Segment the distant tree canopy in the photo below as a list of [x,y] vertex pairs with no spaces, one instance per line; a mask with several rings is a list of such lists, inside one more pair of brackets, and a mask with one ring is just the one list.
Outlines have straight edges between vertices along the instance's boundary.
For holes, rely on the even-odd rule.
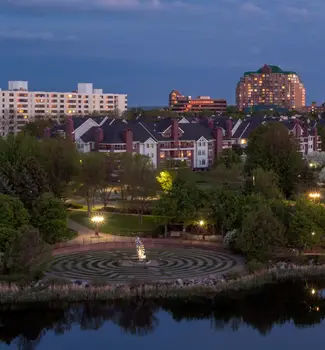
[[298,148],[297,144],[293,137],[290,136],[286,127],[279,123],[273,122],[259,127],[250,135],[246,152],[247,153],[246,170],[250,175],[257,168],[261,168],[267,171],[272,171],[278,176],[280,188],[286,196],[290,196],[294,194],[296,188],[299,181],[299,177],[305,166],[301,154],[297,152]]

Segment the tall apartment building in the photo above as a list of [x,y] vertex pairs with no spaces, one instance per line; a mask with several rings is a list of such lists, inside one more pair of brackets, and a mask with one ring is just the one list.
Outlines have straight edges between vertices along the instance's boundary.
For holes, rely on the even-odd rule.
[[8,86],[8,90],[4,91],[0,90],[0,136],[5,136],[10,133],[18,133],[26,123],[37,120],[51,119],[60,122],[64,121],[65,117],[71,115],[88,115],[94,113],[103,114],[114,111],[120,114],[127,110],[127,94],[121,94],[104,93],[102,89],[94,89],[92,83],[79,83],[77,91],[71,92],[60,92],[28,91],[28,82],[24,81],[9,81]]
[[177,112],[181,113],[188,112],[200,112],[206,110],[217,113],[222,113],[226,111],[227,105],[227,101],[223,99],[214,99],[209,96],[198,96],[197,98],[193,98],[190,96],[183,96],[180,92],[176,90],[172,90],[169,96],[169,106],[171,110]]
[[265,65],[256,72],[245,72],[243,78],[242,76],[237,86],[236,95],[237,106],[239,110],[243,110],[248,107],[259,105],[274,105],[289,109],[300,109],[306,105],[306,94],[304,86],[297,73],[290,71],[284,71],[277,66]]

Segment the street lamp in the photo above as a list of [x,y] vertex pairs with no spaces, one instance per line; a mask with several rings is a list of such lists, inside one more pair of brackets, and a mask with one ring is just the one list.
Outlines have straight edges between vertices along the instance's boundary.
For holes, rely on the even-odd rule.
[[199,226],[202,226],[200,227],[204,226],[205,223],[204,220],[200,220],[199,222]]
[[310,192],[308,195],[309,198],[315,201],[318,199],[319,200],[321,196],[320,193],[321,192]]
[[103,223],[104,221],[104,217],[101,215],[96,215],[92,217],[91,218],[91,222],[95,224],[95,235],[98,236],[99,236],[99,225]]

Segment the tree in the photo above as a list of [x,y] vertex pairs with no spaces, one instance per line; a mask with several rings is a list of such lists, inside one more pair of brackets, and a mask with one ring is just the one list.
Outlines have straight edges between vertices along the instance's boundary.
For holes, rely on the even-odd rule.
[[325,151],[325,127],[320,125],[318,127],[318,133],[321,139],[321,150],[324,151]]
[[50,254],[50,250],[48,246],[44,243],[40,236],[38,229],[31,226],[22,226],[19,230],[19,232],[10,252],[8,262],[9,272],[29,272],[33,266],[40,263],[44,260],[49,258]]
[[22,131],[23,133],[37,138],[41,138],[44,137],[45,129],[47,128],[51,128],[54,126],[54,122],[52,120],[46,119],[48,120],[39,120],[32,122],[27,123],[23,128]]
[[312,203],[305,199],[301,198],[297,200],[295,205],[290,208],[289,215],[289,225],[287,235],[289,244],[301,249],[310,248],[319,242],[325,233],[325,208],[321,205]]
[[80,169],[80,156],[76,149],[75,144],[69,140],[52,138],[42,140],[40,146],[40,161],[43,167],[46,172],[51,191],[57,196],[62,198],[64,196],[67,186],[78,173]]
[[284,227],[273,214],[269,206],[260,202],[258,206],[253,208],[245,214],[242,224],[242,229],[236,240],[236,248],[242,252],[250,259],[256,259],[262,261],[266,259],[272,248],[277,245],[283,245],[284,239]]
[[19,197],[28,209],[32,204],[42,193],[47,192],[49,188],[48,185],[47,176],[37,159],[39,156],[39,144],[37,140],[27,135],[28,136],[21,134],[17,136],[10,135],[5,139],[0,139],[0,192],[6,194]]
[[247,150],[246,172],[251,175],[253,170],[259,167],[267,171],[271,170],[279,177],[279,185],[281,189],[286,196],[291,196],[294,192],[297,186],[299,180],[299,176],[304,167],[304,163],[302,159],[301,154],[297,152],[297,145],[294,139],[289,135],[286,127],[280,123],[274,122],[259,127],[250,134]]
[[171,172],[164,170],[163,172],[162,170],[156,178],[161,187],[161,188],[163,192],[167,192],[171,191],[173,184],[173,180],[174,178]]
[[158,186],[155,176],[155,171],[153,167],[152,163],[149,157],[138,154],[133,155],[126,153],[121,157],[121,165],[120,182],[124,192],[131,200],[135,199],[139,201],[139,205],[138,209],[140,216],[143,214],[147,200],[151,197],[155,196]]
[[90,216],[92,209],[94,205],[95,198],[100,188],[102,188],[105,184],[105,177],[103,171],[105,167],[106,156],[102,153],[98,152],[92,152],[81,155],[81,167],[80,172],[77,179],[78,192],[82,194],[86,200],[88,211],[88,215]]
[[244,206],[246,202],[245,197],[232,191],[223,188],[213,192],[210,196],[208,201],[210,212],[210,216],[215,224],[218,231],[223,235],[229,231],[236,229],[240,229],[244,212]]
[[241,162],[240,155],[236,152],[231,149],[225,149],[221,154],[220,159],[219,157],[218,161],[225,165],[226,168],[230,168],[235,164],[237,164]]
[[67,213],[64,204],[60,199],[56,198],[50,193],[44,193],[36,202],[33,208],[32,214],[33,212],[32,221],[33,225],[39,229],[42,238],[46,243],[53,244],[63,240],[67,237],[69,237],[69,234],[67,226]]
[[29,220],[29,215],[22,202],[17,198],[2,194],[0,194],[0,225],[4,227],[13,228],[11,229],[16,229],[24,225],[28,224]]
[[193,184],[189,182],[185,182],[182,178],[177,177],[174,182],[171,191],[161,194],[160,199],[156,202],[155,214],[168,217],[170,221],[187,224],[192,222],[198,219],[200,210],[203,208],[205,199],[204,194]]
[[249,180],[248,185],[252,192],[258,193],[268,199],[277,199],[284,198],[278,185],[278,178],[276,174],[272,170],[268,171],[261,168],[258,168],[252,171],[252,176]]
[[0,225],[0,272],[1,270],[5,274],[9,272],[10,268],[10,261],[13,251],[14,244],[19,237],[20,231],[11,227]]

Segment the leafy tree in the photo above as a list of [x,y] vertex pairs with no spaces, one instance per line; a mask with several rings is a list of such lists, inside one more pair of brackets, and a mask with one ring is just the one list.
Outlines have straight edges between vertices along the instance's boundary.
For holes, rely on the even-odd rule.
[[47,128],[51,128],[53,127],[55,123],[51,120],[47,119],[48,120],[39,120],[32,122],[27,123],[23,128],[22,131],[23,133],[37,138],[41,138],[44,137],[45,129]]
[[171,173],[171,172],[164,170],[163,172],[162,170],[156,178],[161,187],[162,191],[167,192],[171,191],[173,184],[173,176]]
[[200,210],[204,207],[204,200],[205,202],[204,194],[199,190],[190,182],[186,182],[181,178],[177,177],[172,187],[171,191],[162,194],[160,198],[156,204],[155,213],[158,215],[169,217],[169,220],[172,221],[186,224],[192,222],[198,218]]
[[36,159],[39,157],[39,143],[34,139],[29,136],[21,134],[17,136],[10,135],[5,139],[0,139],[0,192],[6,194],[19,197],[26,207],[30,207],[34,201],[43,193],[48,191],[48,183],[46,174]]
[[23,225],[27,224],[29,221],[29,215],[27,211],[24,207],[22,202],[17,198],[2,194],[0,194],[0,225],[9,228],[16,229]]
[[246,255],[250,259],[265,260],[273,247],[277,245],[283,245],[284,241],[284,228],[280,221],[274,216],[270,207],[262,202],[256,207],[253,206],[251,210],[247,212],[243,219],[241,231],[236,240],[236,247]]
[[86,201],[88,210],[88,214],[89,216],[94,205],[95,198],[100,188],[103,188],[105,185],[105,177],[103,171],[105,168],[105,164],[106,158],[105,154],[98,152],[92,152],[81,155],[81,167],[80,172],[77,178],[77,185],[78,187],[77,191],[83,195]]
[[69,140],[52,138],[42,140],[40,146],[40,161],[43,167],[46,172],[51,191],[58,197],[63,197],[66,190],[67,186],[78,173],[80,168],[80,157],[74,144]]
[[8,264],[9,272],[27,272],[31,270],[31,268],[40,263],[45,259],[48,259],[50,255],[50,251],[48,246],[43,242],[39,233],[38,229],[31,226],[22,226],[19,230],[19,232],[11,250],[8,259]]
[[325,151],[325,127],[320,125],[318,127],[318,133],[321,139],[321,150],[324,151]]
[[121,162],[121,167],[120,182],[123,187],[125,192],[131,199],[131,200],[135,199],[139,200],[139,213],[142,214],[145,208],[146,202],[149,198],[155,195],[158,187],[157,182],[155,176],[155,171],[151,162],[150,158],[139,154],[132,155],[132,154],[125,153],[122,157]]
[[56,198],[50,193],[47,193],[42,195],[38,201],[34,204],[33,211],[32,221],[33,225],[39,229],[42,239],[49,244],[53,244],[60,241],[64,240],[69,234],[67,227],[67,213],[64,204],[60,199]]
[[301,156],[297,151],[297,145],[294,139],[289,135],[286,127],[279,123],[275,122],[258,127],[250,136],[247,149],[246,171],[251,175],[253,170],[259,167],[267,171],[271,170],[279,177],[279,185],[281,189],[286,196],[292,195],[296,189],[299,178],[298,176],[304,167],[304,164]]
[[311,247],[319,242],[321,238],[325,233],[325,208],[319,204],[315,204],[310,202],[302,198],[297,200],[296,204],[290,208],[289,217],[289,225],[287,234],[289,243],[290,244],[298,248],[302,249]]
[[240,155],[236,152],[231,149],[225,149],[221,154],[221,155],[218,161],[225,165],[226,168],[230,168],[235,164],[237,164],[241,162]]
[[20,231],[11,227],[0,225],[0,270],[4,273],[8,273],[10,269],[10,262],[16,240],[19,238]]
[[223,188],[213,192],[210,196],[208,203],[209,203],[210,214],[211,218],[215,223],[217,230],[223,235],[227,232],[236,229],[240,229],[244,212],[245,198],[241,195],[229,190]]
[[114,186],[117,186],[118,182],[118,173],[120,165],[120,155],[113,153],[109,153],[105,162],[104,161],[103,176],[103,180],[100,187],[98,191],[99,197],[101,198],[104,208],[106,207],[110,199]]
[[248,186],[252,192],[258,193],[268,199],[279,199],[283,197],[283,195],[280,190],[278,184],[278,178],[276,174],[271,170],[268,171],[261,168],[256,168],[258,169],[253,170],[252,175],[248,182]]

